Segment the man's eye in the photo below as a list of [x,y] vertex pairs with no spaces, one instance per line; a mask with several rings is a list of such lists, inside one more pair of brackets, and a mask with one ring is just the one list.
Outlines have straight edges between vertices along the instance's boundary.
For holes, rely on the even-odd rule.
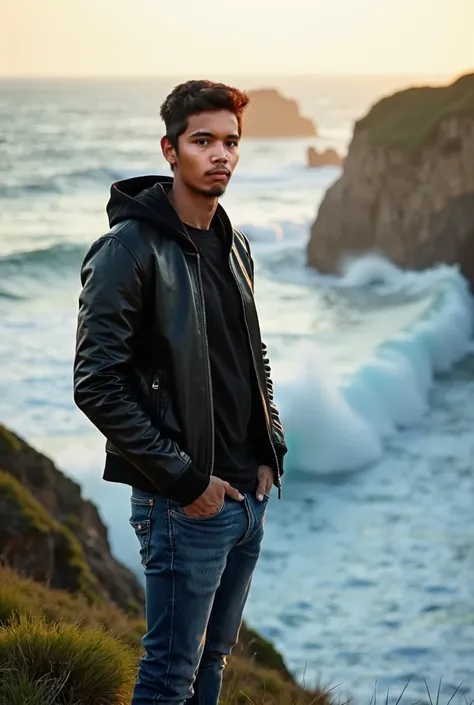
[[236,140],[232,140],[227,143],[227,144],[229,147],[236,148],[238,146],[238,142]]
[[206,139],[200,139],[195,142],[201,146],[206,146],[208,144],[208,140]]

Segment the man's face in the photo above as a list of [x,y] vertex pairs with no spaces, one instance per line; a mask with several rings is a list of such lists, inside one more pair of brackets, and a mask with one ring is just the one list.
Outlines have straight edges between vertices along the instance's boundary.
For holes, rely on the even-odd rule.
[[174,177],[181,180],[188,188],[195,192],[210,198],[215,198],[223,195],[239,159],[239,135],[237,118],[232,112],[225,110],[219,110],[210,112],[205,112],[189,117],[186,131],[179,137],[178,152],[173,149],[167,157],[174,160]]

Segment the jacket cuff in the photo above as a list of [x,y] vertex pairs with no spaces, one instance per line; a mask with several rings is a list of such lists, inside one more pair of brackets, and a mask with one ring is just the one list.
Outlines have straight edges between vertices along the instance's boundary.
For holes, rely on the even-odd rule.
[[280,469],[280,475],[281,477],[284,473],[284,455],[285,457],[287,451],[283,449],[277,448],[275,449]]
[[202,495],[209,485],[210,477],[201,472],[191,463],[175,482],[167,489],[166,494],[169,499],[176,501],[182,506],[186,506],[192,503]]

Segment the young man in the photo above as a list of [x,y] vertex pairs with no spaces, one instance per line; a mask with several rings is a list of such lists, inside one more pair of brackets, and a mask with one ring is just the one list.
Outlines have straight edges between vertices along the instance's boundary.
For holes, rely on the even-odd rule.
[[147,632],[132,704],[217,705],[226,658],[237,640],[242,614],[260,549],[266,505],[273,483],[279,488],[286,443],[274,401],[270,370],[261,336],[253,295],[253,264],[247,238],[232,226],[218,200],[224,193],[238,161],[243,112],[249,100],[240,90],[207,81],[190,81],[175,88],[162,105],[161,114],[167,129],[161,145],[174,177],[149,176],[114,183],[107,209],[111,230],[92,245],[82,266],[74,378],[76,403],[107,439],[104,479],[132,486],[130,521],[138,537],[146,579]]

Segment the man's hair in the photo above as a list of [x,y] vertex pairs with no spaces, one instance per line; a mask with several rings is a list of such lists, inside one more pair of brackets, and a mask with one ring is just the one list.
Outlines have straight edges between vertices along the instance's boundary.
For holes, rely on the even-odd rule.
[[249,98],[245,92],[227,85],[206,80],[190,80],[175,87],[162,104],[160,114],[166,126],[166,137],[176,150],[178,149],[178,140],[180,135],[184,133],[187,128],[189,116],[205,112],[223,110],[227,110],[235,114],[238,121],[239,135],[242,130],[242,115],[249,102]]

